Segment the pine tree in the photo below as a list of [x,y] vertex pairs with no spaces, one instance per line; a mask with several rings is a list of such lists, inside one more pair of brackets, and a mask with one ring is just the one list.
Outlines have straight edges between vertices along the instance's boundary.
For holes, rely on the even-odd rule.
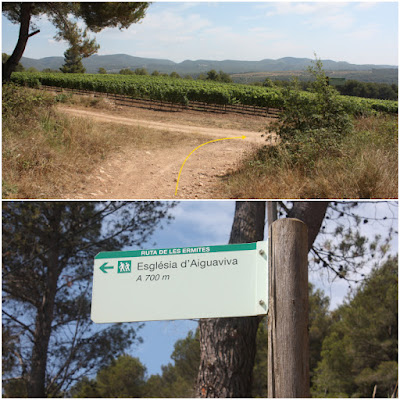
[[82,398],[94,397],[101,398],[139,398],[144,397],[145,376],[146,370],[145,366],[141,363],[139,359],[126,354],[120,356],[116,359],[113,359],[110,363],[99,370],[95,379],[89,379],[85,377],[72,388],[71,393],[71,397]]
[[86,69],[84,67],[82,63],[82,57],[79,52],[79,50],[75,47],[71,47],[65,51],[64,56],[65,64],[59,69],[64,73],[85,73]]
[[[117,27],[121,29],[126,29],[132,24],[141,20],[144,16],[149,4],[144,2],[46,2],[6,2],[2,4],[2,13],[13,23],[19,25],[19,37],[13,53],[3,65],[2,76],[3,81],[9,81],[12,73],[16,68],[24,53],[27,44],[30,37],[40,33],[39,28],[30,33],[32,26],[32,17],[46,16],[56,29],[55,40],[66,40],[72,48],[78,44],[91,44],[91,47],[97,46],[94,40],[90,40],[86,38],[87,31],[89,30],[96,33],[107,27]],[[82,19],[88,29],[83,30],[79,29],[77,24],[76,19]],[[82,57],[87,57],[89,53],[81,53]]]
[[313,394],[318,397],[371,397],[375,390],[375,397],[393,397],[397,383],[398,331],[398,280],[397,259],[391,258],[380,267],[375,268],[371,274],[356,291],[354,295],[349,297],[345,304],[338,309],[333,316],[334,320],[329,336],[323,341],[322,359],[317,368],[313,380]]
[[19,381],[25,388],[24,397],[60,396],[69,385],[81,375],[97,369],[128,348],[133,342],[138,340],[135,327],[117,323],[100,330],[90,320],[90,300],[93,258],[99,251],[118,250],[127,245],[142,245],[167,214],[171,203],[151,202],[3,202],[3,250],[3,327],[9,336],[8,347],[13,346],[14,364],[7,360],[7,365],[11,366],[4,377],[6,395],[13,397],[17,395],[11,388]]

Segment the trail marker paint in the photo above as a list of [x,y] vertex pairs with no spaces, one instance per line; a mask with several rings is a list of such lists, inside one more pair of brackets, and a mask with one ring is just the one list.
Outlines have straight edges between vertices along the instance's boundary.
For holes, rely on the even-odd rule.
[[196,150],[205,145],[211,143],[224,140],[237,139],[244,139],[247,137],[243,135],[244,136],[238,137],[234,137],[217,139],[209,141],[200,145],[193,150],[192,151],[186,158],[183,163],[181,167],[178,175],[175,193],[175,197],[177,194],[180,176],[185,163],[188,159]]

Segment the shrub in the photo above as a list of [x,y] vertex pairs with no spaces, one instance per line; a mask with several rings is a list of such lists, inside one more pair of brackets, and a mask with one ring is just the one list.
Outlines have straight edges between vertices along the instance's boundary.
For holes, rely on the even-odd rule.
[[4,119],[11,117],[17,117],[21,115],[31,116],[37,113],[38,109],[49,109],[54,103],[53,96],[50,94],[33,90],[28,88],[22,87],[12,83],[7,83],[2,86],[2,114]]
[[351,132],[353,127],[351,116],[347,114],[337,91],[329,83],[324,71],[320,60],[316,60],[314,66],[309,68],[309,72],[313,75],[314,79],[311,85],[312,96],[304,96],[296,79],[291,86],[282,89],[283,103],[283,109],[277,122],[270,124],[267,129],[269,133],[276,132],[281,139],[280,150],[287,156],[293,165],[303,165],[307,168],[312,167],[318,158],[335,153],[342,140]]

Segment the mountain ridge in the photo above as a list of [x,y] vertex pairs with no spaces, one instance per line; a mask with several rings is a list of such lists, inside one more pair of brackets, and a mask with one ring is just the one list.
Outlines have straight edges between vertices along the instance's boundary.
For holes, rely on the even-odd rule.
[[[155,70],[164,73],[170,73],[174,71],[180,74],[197,75],[208,71],[212,69],[221,70],[229,74],[239,73],[266,72],[298,71],[305,70],[310,66],[313,60],[308,58],[284,57],[276,60],[266,58],[259,61],[225,60],[220,61],[214,60],[185,60],[179,63],[166,59],[146,58],[133,56],[125,54],[114,54],[112,55],[94,55],[83,60],[84,65],[87,73],[97,73],[99,68],[105,68],[107,72],[116,73],[125,68],[133,69],[140,68],[146,68],[150,73]],[[352,64],[345,61],[322,60],[325,70],[334,71],[366,71],[374,69],[398,69],[398,66],[390,65],[364,64]],[[25,68],[33,67],[39,70],[47,68],[58,69],[64,64],[64,57],[48,57],[37,59],[22,57],[21,62]]]

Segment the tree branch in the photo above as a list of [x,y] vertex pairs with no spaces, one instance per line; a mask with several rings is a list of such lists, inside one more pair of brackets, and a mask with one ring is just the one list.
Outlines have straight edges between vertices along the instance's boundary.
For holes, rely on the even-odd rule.
[[34,332],[25,324],[20,321],[19,320],[8,313],[3,309],[2,312],[4,314],[9,318],[20,325],[26,330],[33,336],[34,336]]
[[39,29],[29,34],[28,37],[29,38],[41,32],[40,31]]

